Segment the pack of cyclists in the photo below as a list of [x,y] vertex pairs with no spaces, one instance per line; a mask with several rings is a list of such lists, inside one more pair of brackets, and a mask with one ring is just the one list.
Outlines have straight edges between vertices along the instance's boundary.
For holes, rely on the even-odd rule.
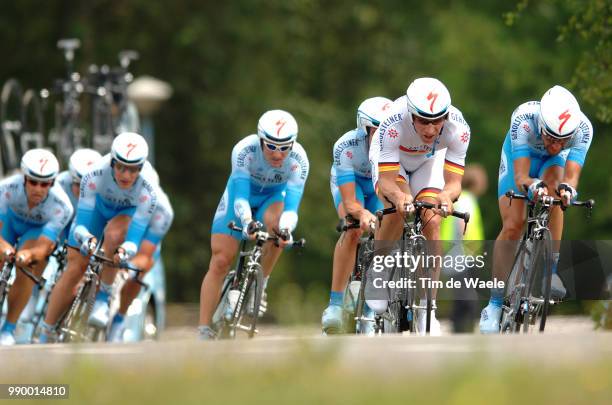
[[[40,343],[54,342],[59,320],[68,307],[87,266],[90,254],[100,245],[114,263],[104,266],[88,324],[109,330],[107,341],[119,341],[127,311],[142,285],[132,278],[121,289],[119,308],[111,319],[110,300],[118,266],[127,263],[142,270],[139,279],[159,260],[160,243],[169,230],[174,216],[170,201],[159,183],[159,177],[148,160],[148,144],[140,134],[124,131],[113,140],[110,153],[104,156],[91,149],[76,150],[70,159],[68,170],[60,173],[58,159],[46,149],[27,150],[21,161],[21,172],[0,181],[0,253],[2,261],[14,263],[15,275],[7,299],[7,312],[0,329],[0,345],[15,345],[15,325],[30,296],[35,282],[26,273],[40,277],[50,255],[58,245],[67,244],[67,266],[52,291],[39,338]],[[330,186],[335,209],[340,220],[350,214],[361,226],[344,232],[334,248],[329,304],[322,313],[322,332],[329,334],[345,332],[344,318],[351,309],[344,295],[355,260],[357,246],[363,232],[373,232],[375,240],[399,240],[405,216],[414,213],[414,201],[434,202],[438,208],[422,212],[423,234],[429,240],[440,240],[440,220],[453,212],[453,204],[462,192],[461,183],[472,132],[460,110],[453,104],[447,87],[438,79],[425,77],[412,80],[405,94],[393,101],[382,96],[365,99],[357,109],[357,125],[339,138],[333,146]],[[211,321],[221,296],[221,287],[244,240],[252,240],[262,228],[281,237],[265,244],[261,258],[264,277],[261,313],[266,310],[265,287],[283,249],[291,244],[298,221],[298,211],[310,170],[306,151],[298,141],[298,123],[288,111],[270,109],[259,118],[257,132],[238,141],[231,152],[231,172],[212,221],[210,262],[201,287],[198,335],[203,341],[217,337]],[[565,206],[576,199],[581,170],[593,137],[593,128],[573,95],[561,86],[553,86],[539,100],[520,104],[511,116],[510,126],[502,147],[498,184],[499,208],[503,226],[497,240],[519,240],[525,221],[525,201],[508,204],[507,191],[512,190],[535,199],[543,195],[559,195]],[[480,332],[498,333],[504,290],[492,289],[490,303],[481,311]],[[556,271],[560,251],[558,242],[553,248],[552,294],[560,298],[566,294],[563,284]],[[504,264],[512,260],[512,251],[497,248],[494,253],[494,274],[505,277]],[[554,241],[562,239],[563,207],[552,209],[550,226]],[[367,319],[386,310],[386,301],[368,300],[364,309]],[[430,334],[440,335],[434,288]],[[392,206],[398,210],[382,223],[377,222],[375,211]],[[415,316],[424,331],[425,313],[419,310]],[[229,228],[230,222],[240,226],[242,233]],[[236,304],[228,293],[228,309]],[[373,325],[365,324],[365,333],[373,331]],[[433,271],[433,279],[439,277],[439,267]]]

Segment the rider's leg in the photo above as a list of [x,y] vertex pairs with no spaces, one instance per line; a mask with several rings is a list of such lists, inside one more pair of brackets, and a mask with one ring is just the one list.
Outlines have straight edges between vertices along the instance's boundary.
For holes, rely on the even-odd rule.
[[[279,220],[284,208],[284,201],[277,201],[269,205],[268,205],[264,212],[263,218],[263,222],[266,230],[271,233],[273,232],[279,232]],[[265,244],[262,250],[262,255],[261,262],[263,269],[266,280],[270,275],[277,261],[281,254],[283,249],[274,245],[272,242]]]
[[[127,231],[131,221],[131,217],[127,215],[117,215],[108,222],[104,231],[104,238],[102,246],[107,257],[112,258],[118,247],[124,242]],[[104,265],[101,277],[101,284],[102,288],[106,288],[112,286],[116,276],[118,269],[112,266]]]
[[87,266],[88,261],[88,257],[81,255],[79,251],[74,249],[68,249],[67,254],[67,264],[66,271],[63,273],[51,292],[48,309],[44,321],[47,325],[52,326],[56,324],[59,318],[64,312],[73,299],[75,288],[82,278]]
[[236,254],[239,248],[239,241],[230,235],[224,234],[213,233],[211,237],[211,248],[212,256],[210,261],[208,270],[202,282],[200,298],[200,313],[199,326],[210,326],[213,313],[219,301],[223,281],[229,270]]
[[[130,263],[136,267],[143,270],[139,275],[139,279],[142,280],[152,267],[154,263],[154,259],[153,258],[157,248],[157,245],[145,240],[141,244],[138,252],[136,256],[130,260]],[[124,316],[132,302],[138,295],[142,286],[131,278],[129,278],[122,288],[121,291],[121,298],[118,313]]]
[[[20,270],[16,270],[14,282],[9,292],[8,299],[8,311],[6,317],[6,322],[12,324],[16,323],[21,313],[27,304],[32,292],[35,283]],[[36,248],[41,243],[51,242],[49,240],[43,241],[36,239],[29,239],[24,242],[17,253],[18,255],[20,250]],[[40,277],[47,264],[47,260],[43,260],[28,268],[35,276]]]
[[[566,294],[566,289],[557,273],[557,269],[560,255],[560,247],[562,236],[564,214],[560,206],[556,206],[551,209],[549,220],[549,228],[551,232],[552,244],[552,256],[553,260],[552,267],[551,294],[554,298],[562,299]],[[543,173],[541,177],[548,187],[548,195],[557,197],[556,192],[558,185],[562,180],[564,173],[564,167],[560,166],[565,160],[561,161],[559,155],[551,158],[550,167],[548,160],[542,169]],[[556,164],[552,165],[553,160]]]
[[[404,221],[399,213],[393,213],[395,214],[385,215],[376,233],[376,240],[387,241],[396,241],[400,239],[402,233]],[[409,193],[409,188],[404,177],[398,177],[397,184],[401,191],[405,193]],[[391,207],[391,203],[377,190],[378,195],[385,208]]]
[[[108,324],[110,308],[110,300],[112,293],[112,288],[118,268],[105,264],[100,278],[100,287],[96,297],[95,304],[89,319],[89,324],[99,328],[104,327]],[[130,216],[120,214],[111,219],[108,223],[104,231],[104,238],[102,246],[106,256],[113,257],[117,249],[124,240],[129,225],[131,220]]]

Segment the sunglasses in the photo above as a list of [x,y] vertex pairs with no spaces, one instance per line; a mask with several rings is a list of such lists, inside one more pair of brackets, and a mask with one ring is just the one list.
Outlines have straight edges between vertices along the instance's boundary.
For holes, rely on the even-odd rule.
[[419,124],[422,125],[426,125],[430,124],[434,125],[438,125],[444,122],[445,121],[447,116],[445,115],[441,117],[434,119],[426,119],[422,117],[416,116],[418,115],[413,115],[413,120]]
[[53,181],[49,181],[49,182],[33,180],[34,179],[28,178],[26,177],[27,182],[31,185],[36,187],[39,186],[43,188],[46,188],[50,187],[53,183]]
[[542,134],[543,138],[544,138],[550,142],[556,144],[565,144],[571,137],[570,135],[569,137],[562,139],[560,139],[552,135],[544,128],[542,128]]
[[140,172],[142,168],[142,166],[141,165],[133,166],[124,165],[124,164],[117,162],[114,163],[114,168],[121,173],[127,172],[131,174],[135,174]]
[[280,145],[272,143],[264,142],[264,144],[268,150],[272,151],[276,151],[278,150],[282,152],[286,152],[292,148],[293,143],[282,145]]

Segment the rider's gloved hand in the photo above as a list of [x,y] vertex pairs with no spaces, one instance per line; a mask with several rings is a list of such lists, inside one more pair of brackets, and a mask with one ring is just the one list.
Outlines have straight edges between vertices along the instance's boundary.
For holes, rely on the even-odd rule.
[[95,237],[91,237],[85,240],[84,240],[80,247],[80,253],[84,256],[88,256],[92,252],[94,251],[97,244],[97,240]]
[[128,254],[123,247],[118,247],[115,253],[114,261],[121,267],[125,267],[129,258]]
[[13,259],[15,254],[15,250],[11,247],[12,248],[8,248],[3,252],[2,257],[2,259],[3,261],[8,259],[11,260]]
[[435,212],[443,217],[447,217],[448,215],[452,214],[453,210],[453,202],[450,196],[446,192],[442,191],[436,196],[436,198],[440,204],[440,208],[435,210]]
[[293,238],[291,232],[287,229],[281,229],[279,235],[280,237],[279,242],[279,246],[283,248],[292,244],[293,244]]
[[28,249],[23,249],[16,254],[16,261],[18,265],[23,266],[27,266],[31,263],[32,259],[32,254],[30,250]]
[[566,207],[577,198],[578,193],[577,193],[576,189],[567,183],[560,183],[558,186],[557,191],[562,201],[564,207]]
[[535,179],[528,188],[528,198],[533,201],[537,200],[540,197],[548,194],[547,187],[546,183],[539,179]]
[[413,198],[410,194],[402,193],[402,197],[398,199],[396,206],[399,213],[404,216],[412,214],[415,210],[413,203]]
[[252,239],[254,238],[254,234],[259,231],[263,228],[263,226],[260,222],[253,220],[251,220],[248,225],[247,227],[243,227],[243,236],[248,239]]

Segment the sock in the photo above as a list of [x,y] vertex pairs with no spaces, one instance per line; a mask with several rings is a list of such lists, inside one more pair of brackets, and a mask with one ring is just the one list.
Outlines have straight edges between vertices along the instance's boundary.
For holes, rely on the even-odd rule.
[[215,333],[213,329],[210,326],[206,325],[202,325],[198,326],[199,335],[214,336],[215,334]]
[[552,274],[556,274],[557,272],[557,268],[560,256],[560,253],[558,252],[552,254],[553,261],[552,270]]
[[495,288],[491,289],[491,297],[489,303],[497,307],[501,307],[503,303],[504,295],[504,289],[500,288]]
[[112,323],[115,324],[119,324],[123,322],[125,318],[125,316],[124,314],[116,313],[113,319]]
[[47,333],[55,329],[55,324],[53,325],[47,324],[47,323],[43,321],[41,325],[42,331],[43,333]]
[[267,287],[267,286],[270,276],[266,276],[268,277],[264,277],[263,284],[263,291],[265,291]]
[[330,296],[329,305],[343,306],[343,298],[344,293],[342,292],[331,291]]
[[104,291],[105,292],[110,296],[110,295],[112,292],[112,283],[110,284],[105,283],[101,281],[100,284],[100,292]]
[[2,327],[1,332],[6,332],[13,333],[16,327],[16,323],[11,323],[7,321],[6,321]]
[[[421,298],[419,302],[419,306],[425,308],[427,307],[427,299],[423,298]],[[436,300],[434,299],[433,298],[431,302],[432,304],[432,311],[435,311],[436,305]]]
[[110,295],[112,291],[112,285],[107,284],[103,282],[100,283],[100,288],[96,296],[96,300],[99,301],[109,301]]

